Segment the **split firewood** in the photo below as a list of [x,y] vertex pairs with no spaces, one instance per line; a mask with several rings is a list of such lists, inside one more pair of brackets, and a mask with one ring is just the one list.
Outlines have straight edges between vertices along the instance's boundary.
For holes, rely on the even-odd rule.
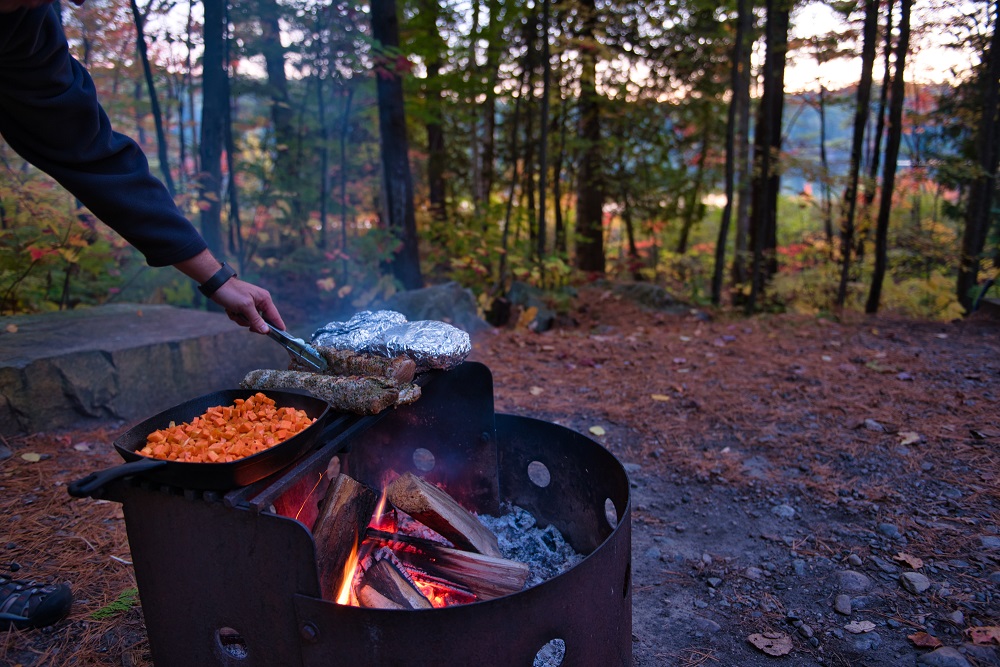
[[392,548],[395,555],[402,563],[431,575],[462,586],[482,600],[492,599],[523,590],[530,575],[530,568],[525,563],[451,548],[432,541],[405,535],[369,529],[365,539]]
[[[392,358],[330,347],[319,346],[315,349],[328,361],[328,369],[321,373],[325,375],[374,377],[390,381],[398,385],[403,385],[412,382],[416,369],[416,363],[411,359],[403,355]],[[300,360],[293,358],[290,363],[289,370],[314,372]]]
[[355,377],[333,376],[307,372],[261,369],[248,372],[240,384],[242,388],[259,390],[274,389],[301,389],[329,403],[334,410],[369,415],[376,414],[398,403],[402,392],[405,398],[411,402],[412,391],[410,385],[397,385],[387,380],[371,377]]
[[319,510],[319,515],[312,531],[315,544],[318,573],[324,599],[335,601],[347,560],[360,544],[378,501],[378,493],[346,475],[341,474],[331,486]]
[[[358,588],[358,601],[363,606],[378,606],[382,608],[429,609],[432,605],[413,583],[401,568],[392,562],[392,557],[376,557],[376,561],[363,572]],[[387,607],[378,605],[384,604],[383,600],[389,600],[393,606]],[[372,591],[378,594],[373,596]]]
[[386,489],[387,498],[396,508],[408,514],[450,541],[457,547],[473,551],[498,558],[502,557],[496,536],[473,515],[442,490],[411,473],[406,473],[392,482]]

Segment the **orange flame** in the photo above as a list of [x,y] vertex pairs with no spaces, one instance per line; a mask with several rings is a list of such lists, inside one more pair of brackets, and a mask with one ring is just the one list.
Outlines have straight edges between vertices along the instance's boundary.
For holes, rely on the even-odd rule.
[[[352,605],[352,590],[354,581],[360,562],[360,558],[358,544],[358,540],[355,538],[351,552],[346,562],[343,576],[336,599],[337,604],[348,605]],[[386,489],[383,488],[380,498],[373,513],[371,522],[376,523],[383,512],[387,501],[387,496]]]
[[357,540],[355,540],[352,550],[347,562],[341,584],[336,599],[337,603],[343,605],[349,605],[351,598],[351,591],[357,568],[359,564]]

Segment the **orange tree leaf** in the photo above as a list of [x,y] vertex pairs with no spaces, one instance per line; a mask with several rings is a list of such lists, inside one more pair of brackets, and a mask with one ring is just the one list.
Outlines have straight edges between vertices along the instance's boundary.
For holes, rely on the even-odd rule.
[[942,646],[942,642],[935,637],[925,632],[918,632],[907,637],[915,646],[923,648],[936,648]]
[[971,627],[966,631],[973,643],[978,644],[1000,643],[1000,627],[994,626]]

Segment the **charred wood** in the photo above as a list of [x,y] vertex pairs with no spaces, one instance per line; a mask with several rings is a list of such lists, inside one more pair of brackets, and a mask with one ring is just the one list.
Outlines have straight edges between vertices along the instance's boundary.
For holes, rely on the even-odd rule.
[[341,474],[331,486],[319,510],[319,515],[313,530],[319,579],[324,599],[335,600],[346,563],[360,543],[378,501],[378,493],[346,475]]
[[473,515],[442,490],[411,473],[406,473],[389,484],[386,490],[388,500],[398,509],[406,513],[437,532],[458,547],[498,558],[502,557],[495,535],[488,529]]
[[[403,609],[430,609],[432,605],[400,567],[395,564],[391,555],[383,555],[382,557],[376,556],[376,560],[365,570],[357,588],[357,595],[360,605],[368,607]],[[394,606],[386,606],[386,600]]]
[[390,533],[369,529],[365,539],[393,549],[397,558],[406,565],[417,569],[430,575],[466,588],[481,600],[492,599],[523,590],[530,574],[528,565],[515,561],[452,548],[432,541],[400,534]]

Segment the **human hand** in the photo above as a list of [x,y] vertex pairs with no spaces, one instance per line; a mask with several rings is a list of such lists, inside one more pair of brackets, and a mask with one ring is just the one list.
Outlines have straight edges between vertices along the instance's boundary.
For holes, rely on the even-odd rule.
[[234,277],[227,281],[211,296],[211,300],[224,308],[228,317],[241,326],[245,326],[255,333],[266,334],[268,329],[265,319],[277,328],[284,330],[285,326],[277,309],[273,303],[269,292],[262,288]]

